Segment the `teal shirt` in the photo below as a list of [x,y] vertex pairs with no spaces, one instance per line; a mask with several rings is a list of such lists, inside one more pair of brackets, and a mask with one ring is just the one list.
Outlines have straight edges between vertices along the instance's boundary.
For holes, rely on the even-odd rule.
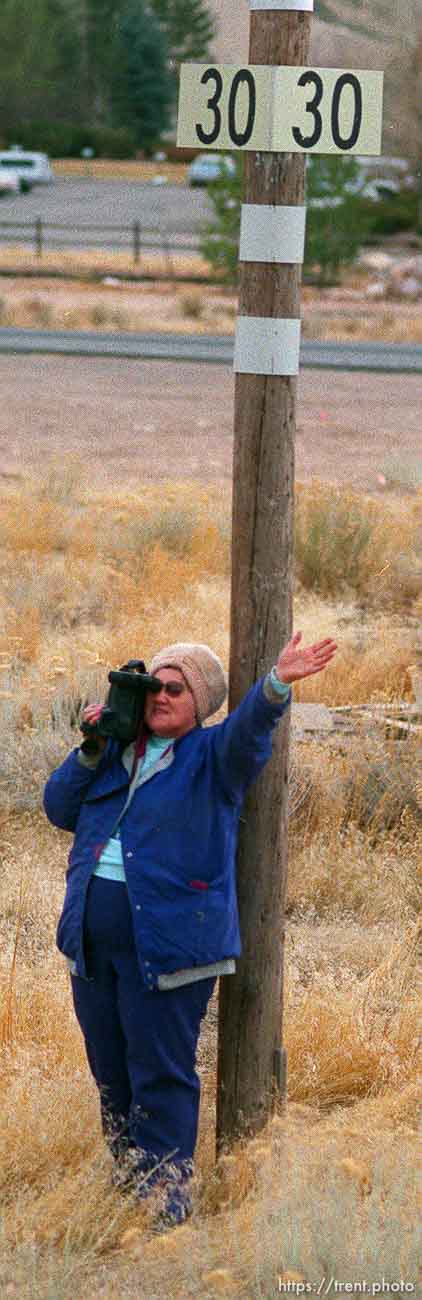
[[[126,877],[124,869],[119,829],[115,836],[109,838],[103,850],[93,874],[108,879],[126,883]],[[154,764],[171,742],[171,738],[152,735],[148,739],[145,753],[139,769],[144,774],[147,769]]]

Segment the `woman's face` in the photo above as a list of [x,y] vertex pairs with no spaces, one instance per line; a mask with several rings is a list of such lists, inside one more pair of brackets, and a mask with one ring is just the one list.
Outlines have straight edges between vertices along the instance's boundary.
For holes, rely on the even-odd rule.
[[177,695],[171,695],[164,691],[157,693],[147,690],[144,719],[151,731],[156,735],[173,738],[181,737],[197,725],[194,698],[180,670],[169,666],[158,670],[154,675],[164,683],[175,683],[183,688]]

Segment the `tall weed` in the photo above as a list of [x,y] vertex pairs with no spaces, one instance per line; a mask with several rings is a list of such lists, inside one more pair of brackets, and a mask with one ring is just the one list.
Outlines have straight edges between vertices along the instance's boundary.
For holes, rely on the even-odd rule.
[[418,504],[405,511],[397,506],[391,507],[370,498],[318,482],[310,487],[299,487],[297,494],[294,545],[296,579],[305,589],[313,590],[324,596],[339,597],[350,589],[361,599],[375,606],[387,602],[393,607],[407,607],[418,594],[422,585],[422,575],[416,559],[418,532]]

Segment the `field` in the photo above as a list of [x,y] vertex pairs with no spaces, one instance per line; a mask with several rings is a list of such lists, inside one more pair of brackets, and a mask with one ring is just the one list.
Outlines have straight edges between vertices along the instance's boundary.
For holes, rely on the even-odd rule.
[[[362,727],[336,741],[292,741],[290,859],[287,911],[285,1042],[288,1050],[288,1100],[258,1137],[214,1162],[217,989],[201,1036],[199,1058],[202,1093],[192,1221],[158,1240],[149,1233],[151,1210],[117,1194],[100,1132],[97,1099],[70,1003],[68,977],[54,943],[70,837],[48,825],[39,807],[46,776],[79,741],[75,719],[80,698],[103,699],[108,670],[136,651],[148,661],[159,646],[186,637],[211,644],[227,668],[229,660],[232,378],[219,368],[179,367],[165,365],[2,357],[0,372],[13,401],[0,417],[5,457],[0,506],[1,897],[0,1138],[0,1295],[25,1300],[157,1300],[163,1296],[266,1300],[283,1290],[338,1282],[403,1283],[402,1294],[417,1294],[422,1276],[418,1238],[417,1150],[420,1145],[420,926],[421,788],[416,766],[417,732],[396,736]],[[420,535],[420,490],[412,459],[417,437],[416,377],[354,376],[324,376],[303,372],[297,474],[294,622],[307,639],[334,634],[340,648],[329,670],[294,690],[295,701],[409,703],[414,699],[421,600],[416,554]],[[202,424],[193,440],[194,417],[206,423],[212,377],[218,433]]]
[[[45,278],[39,283],[23,273],[2,281],[0,292],[0,325],[9,327],[72,330],[76,329],[126,332],[151,331],[234,336],[237,312],[237,295],[218,286],[206,285],[172,284],[171,279],[158,283],[119,281],[113,270],[122,275],[130,266],[122,267],[122,254],[106,255],[112,266],[98,284],[83,278],[84,259],[50,253],[45,256]],[[307,286],[302,293],[302,331],[304,339],[347,341],[365,340],[379,342],[422,343],[422,315],[418,304],[365,300],[365,289],[370,276],[363,274],[355,279],[355,285],[322,291]],[[162,255],[142,259],[143,270],[167,274]],[[0,266],[7,267],[12,258],[15,269],[20,265],[14,250],[0,250]],[[80,279],[65,279],[65,261],[79,270]],[[205,265],[191,259],[190,265],[195,274],[205,272]],[[56,280],[47,276],[48,269],[58,268],[63,278]],[[104,254],[89,258],[91,268],[104,262]],[[188,260],[175,256],[173,260],[175,268],[188,265]],[[25,254],[25,269],[30,269],[31,259]],[[89,263],[84,270],[89,274]]]

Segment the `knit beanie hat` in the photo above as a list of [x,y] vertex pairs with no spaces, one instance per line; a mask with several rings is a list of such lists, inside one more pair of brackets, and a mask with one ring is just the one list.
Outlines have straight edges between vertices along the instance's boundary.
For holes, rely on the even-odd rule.
[[165,648],[152,658],[149,669],[150,674],[154,674],[160,667],[176,667],[182,672],[194,698],[198,721],[201,723],[220,708],[226,697],[228,689],[226,677],[220,659],[207,645],[199,643],[175,643]]

